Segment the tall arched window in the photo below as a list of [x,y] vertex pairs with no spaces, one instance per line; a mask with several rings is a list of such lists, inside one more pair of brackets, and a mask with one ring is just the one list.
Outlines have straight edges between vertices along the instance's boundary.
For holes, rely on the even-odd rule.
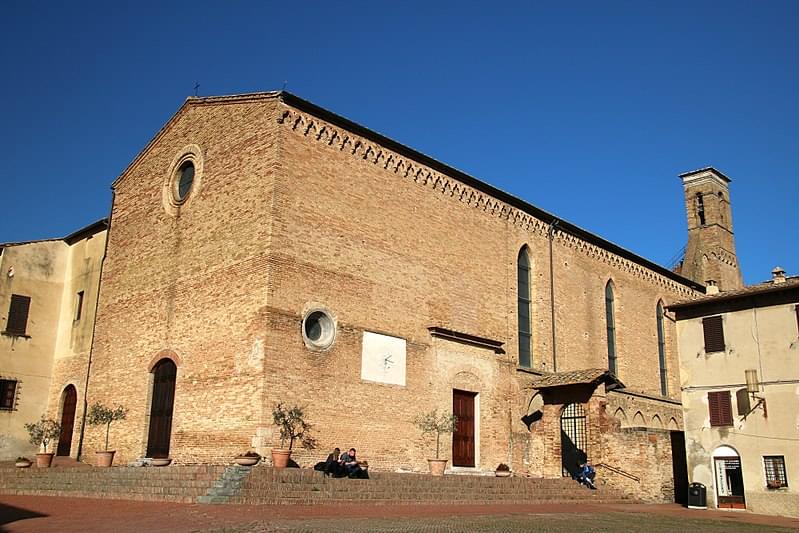
[[664,396],[668,396],[668,379],[666,363],[665,342],[664,319],[664,308],[660,300],[657,305],[656,313],[659,361],[660,376],[661,394]]
[[519,364],[521,367],[528,368],[532,367],[532,352],[531,345],[532,341],[531,326],[531,299],[530,276],[530,263],[528,250],[525,245],[519,252],[517,263],[518,317],[519,359]]
[[614,296],[613,282],[609,281],[606,285],[605,292],[606,321],[607,331],[608,359],[608,369],[614,373],[617,373],[617,361],[616,346],[615,323]]

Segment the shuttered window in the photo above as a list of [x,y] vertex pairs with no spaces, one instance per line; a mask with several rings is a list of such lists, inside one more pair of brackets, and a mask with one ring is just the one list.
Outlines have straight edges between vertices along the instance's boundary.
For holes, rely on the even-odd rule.
[[0,382],[0,409],[7,410],[12,410],[14,407],[16,392],[17,381],[2,379]]
[[710,426],[733,426],[733,421],[731,403],[731,395],[729,391],[708,392],[708,399],[710,419]]
[[705,349],[705,353],[725,351],[725,343],[723,330],[722,316],[706,317],[702,320],[704,337]]
[[27,296],[12,294],[11,299],[5,332],[14,335],[26,335],[26,330],[31,298]]

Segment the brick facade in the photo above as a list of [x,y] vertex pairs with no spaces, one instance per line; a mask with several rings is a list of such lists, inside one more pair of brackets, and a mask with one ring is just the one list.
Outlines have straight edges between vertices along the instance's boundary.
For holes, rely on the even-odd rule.
[[[626,398],[627,404],[659,404],[669,413],[674,404],[654,400],[660,393],[655,306],[693,297],[698,286],[562,221],[551,233],[548,215],[505,194],[287,94],[269,94],[189,100],[116,182],[107,256],[103,271],[89,397],[130,408],[128,418],[112,427],[112,440],[122,462],[145,454],[153,362],[167,349],[179,358],[170,454],[179,462],[219,462],[251,447],[265,454],[278,441],[270,413],[276,401],[305,405],[319,448],[314,451],[297,450],[293,458],[301,465],[313,464],[334,447],[355,446],[376,470],[424,470],[433,445],[411,423],[416,414],[432,409],[451,410],[453,389],[476,392],[476,470],[493,470],[499,462],[509,463],[514,470],[559,477],[541,457],[551,446],[522,423],[534,393],[529,386],[538,373],[607,366],[604,288],[610,279],[614,284],[619,377],[629,389],[646,395]],[[363,332],[378,333],[406,340],[405,386],[361,380]],[[533,364],[530,370],[518,369],[516,258],[525,244],[531,255]],[[202,176],[185,205],[171,206],[163,199],[173,163],[190,146],[199,146],[198,171]],[[325,351],[309,350],[301,335],[302,319],[311,308],[327,310],[337,324],[335,342]],[[670,395],[680,389],[673,323],[666,321],[666,350]],[[430,335],[431,326],[502,343],[499,350]],[[88,429],[89,450],[100,441],[100,432]],[[591,420],[607,416],[589,403]]]

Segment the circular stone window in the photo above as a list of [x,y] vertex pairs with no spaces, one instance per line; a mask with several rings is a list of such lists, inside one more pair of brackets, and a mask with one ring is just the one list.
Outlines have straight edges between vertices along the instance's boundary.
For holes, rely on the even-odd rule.
[[195,171],[195,167],[192,161],[189,160],[182,163],[177,170],[174,183],[174,198],[175,202],[180,203],[184,202],[191,190],[194,181]]
[[315,310],[308,313],[303,320],[302,325],[302,333],[305,343],[311,348],[321,350],[328,348],[333,342],[335,335],[335,324],[332,317],[326,312],[321,310]]
[[195,144],[190,144],[178,151],[166,171],[163,178],[162,193],[163,207],[170,216],[179,217],[181,210],[185,209],[202,190],[202,186],[204,162],[201,148]]

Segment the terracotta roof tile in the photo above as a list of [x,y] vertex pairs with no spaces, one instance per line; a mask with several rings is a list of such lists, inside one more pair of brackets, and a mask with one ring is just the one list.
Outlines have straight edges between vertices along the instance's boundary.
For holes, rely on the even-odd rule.
[[783,283],[775,283],[771,280],[758,284],[752,285],[739,289],[721,292],[689,300],[683,300],[667,306],[670,309],[682,308],[712,302],[730,300],[749,296],[759,294],[791,289],[799,287],[799,276],[787,277]]
[[561,372],[542,375],[534,380],[531,384],[532,388],[540,389],[571,385],[588,384],[595,384],[604,381],[609,381],[616,384],[620,387],[624,386],[620,381],[613,373],[606,369],[584,369],[572,371]]

